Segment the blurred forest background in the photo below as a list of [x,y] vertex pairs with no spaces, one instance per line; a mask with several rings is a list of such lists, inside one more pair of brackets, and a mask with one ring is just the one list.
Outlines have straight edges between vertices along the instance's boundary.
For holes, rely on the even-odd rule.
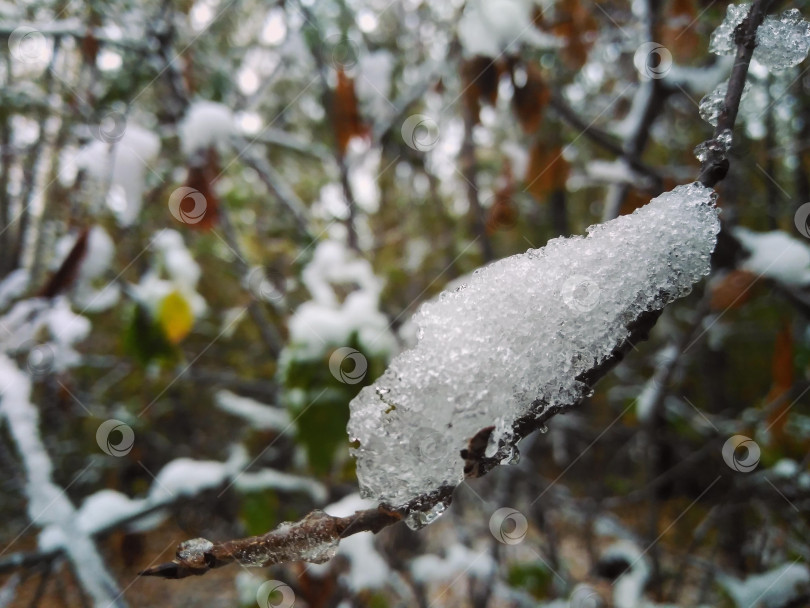
[[[137,571],[170,558],[178,541],[199,536],[218,540],[261,533],[327,505],[341,515],[361,507],[346,430],[349,400],[417,337],[409,318],[419,305],[479,266],[632,211],[663,191],[694,180],[700,165],[692,149],[712,134],[699,102],[728,77],[733,58],[709,52],[710,35],[724,20],[728,3],[702,0],[537,0],[180,0],[0,1],[0,388],[0,606],[290,606],[281,583],[301,606],[687,606],[810,606],[809,498],[810,230],[810,84],[807,62],[774,72],[753,61],[734,139],[729,176],[718,187],[724,230],[711,277],[688,297],[668,308],[652,333],[577,411],[553,419],[548,432],[523,441],[521,462],[459,487],[449,513],[419,533],[400,526],[348,539],[330,563],[247,570],[232,566],[178,582],[137,578]],[[775,5],[776,13],[795,7],[808,16],[807,2]]]

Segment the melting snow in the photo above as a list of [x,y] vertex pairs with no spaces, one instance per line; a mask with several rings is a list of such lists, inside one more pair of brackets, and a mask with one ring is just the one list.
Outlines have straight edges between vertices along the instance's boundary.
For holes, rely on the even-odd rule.
[[551,240],[545,247],[499,261],[477,271],[466,285],[423,306],[415,317],[419,339],[416,346],[398,356],[374,385],[364,388],[352,402],[349,436],[360,443],[355,452],[362,495],[397,507],[444,484],[455,486],[463,479],[463,463],[458,453],[479,430],[494,424],[493,444],[507,437],[515,419],[530,412],[533,400],[540,399],[547,405],[566,406],[581,398],[588,389],[575,378],[606,358],[628,334],[626,325],[644,311],[659,308],[691,291],[692,285],[709,272],[709,259],[719,227],[713,191],[695,182],[665,193],[632,214],[589,229],[589,236]]
[[[798,64],[805,59],[810,49],[810,24],[803,19],[798,9],[793,8],[784,12],[778,17],[767,15],[757,32],[757,43],[752,58],[774,71],[783,70]],[[710,50],[716,54],[729,55],[737,53],[733,37],[734,29],[743,21],[751,7],[750,3],[728,6],[725,20],[711,35]]]

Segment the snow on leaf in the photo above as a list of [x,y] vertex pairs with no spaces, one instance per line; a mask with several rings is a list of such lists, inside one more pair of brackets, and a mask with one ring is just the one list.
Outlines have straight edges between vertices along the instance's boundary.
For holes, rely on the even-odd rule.
[[159,137],[152,132],[133,124],[128,124],[122,138],[112,146],[102,141],[96,141],[82,148],[77,154],[75,162],[77,167],[85,169],[92,179],[102,185],[111,182],[107,200],[107,204],[121,226],[131,226],[139,215],[141,208],[146,176],[150,165],[158,156],[161,146]]
[[424,305],[415,317],[419,339],[416,346],[398,356],[374,385],[364,388],[352,402],[348,434],[356,442],[357,472],[363,496],[399,507],[421,495],[462,480],[464,463],[458,454],[472,437],[488,426],[496,426],[489,444],[508,439],[514,421],[531,412],[532,403],[539,398],[545,406],[567,406],[581,398],[587,388],[576,378],[606,359],[628,334],[627,324],[644,311],[656,310],[691,291],[692,285],[709,272],[709,260],[719,226],[713,191],[695,183],[666,192],[632,214],[589,229],[589,236],[553,239],[545,247],[501,260],[477,271],[467,284]]

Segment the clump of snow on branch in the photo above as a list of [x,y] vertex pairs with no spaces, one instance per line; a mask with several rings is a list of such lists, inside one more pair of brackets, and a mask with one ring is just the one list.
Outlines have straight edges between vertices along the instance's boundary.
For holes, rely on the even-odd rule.
[[483,56],[496,58],[505,52],[516,52],[522,43],[541,48],[559,46],[554,37],[543,33],[533,27],[526,25],[533,23],[533,13],[536,7],[532,0],[474,0],[467,4],[458,26],[459,39],[466,56]]
[[67,553],[82,587],[91,597],[96,606],[121,607],[125,604],[114,580],[106,570],[102,559],[90,537],[77,526],[76,511],[63,489],[52,482],[53,465],[40,436],[39,413],[35,405],[30,402],[31,380],[3,353],[0,357],[0,414],[5,420],[20,457],[25,475],[25,490],[27,495],[29,518],[38,526],[50,531],[51,538],[57,538],[59,546]]
[[757,32],[757,45],[754,52],[754,58],[773,71],[783,70],[801,63],[807,56],[810,45],[810,24],[802,18],[798,9],[793,8],[786,11],[778,18],[768,15]]
[[458,454],[481,429],[495,424],[488,454],[495,454],[499,440],[509,441],[513,422],[532,411],[531,405],[537,398],[546,406],[569,406],[589,390],[576,378],[604,360],[628,335],[627,325],[643,311],[658,309],[691,291],[692,285],[709,272],[709,260],[719,228],[713,191],[695,182],[663,194],[635,213],[589,229],[589,236],[553,239],[545,247],[499,261],[477,271],[467,284],[423,306],[415,316],[419,339],[416,347],[399,355],[374,385],[364,388],[351,404],[350,437],[360,443],[356,450],[357,472],[363,496],[398,507],[443,485],[456,486],[463,478],[463,462]]
[[[725,103],[725,99],[728,87],[728,81],[724,81],[718,85],[715,89],[703,97],[699,103],[699,112],[701,117],[711,125],[716,126],[721,113],[726,110]],[[741,100],[745,98],[750,90],[750,83],[746,82],[743,91]]]
[[[92,536],[107,528],[113,527],[126,520],[131,521],[130,528],[145,532],[159,525],[166,519],[166,510],[160,507],[167,507],[181,499],[197,495],[205,491],[231,485],[240,492],[253,492],[271,489],[290,492],[302,492],[309,495],[314,502],[321,503],[327,498],[326,488],[317,481],[267,468],[247,472],[249,458],[243,446],[234,445],[228,460],[224,462],[180,458],[170,461],[159,471],[146,496],[138,498],[130,497],[118,491],[103,489],[85,498],[77,512],[75,521],[78,530],[87,535]],[[62,545],[63,536],[57,529],[48,528],[40,536],[39,544],[41,550],[59,549]]]
[[718,582],[728,593],[738,608],[747,608],[751,606],[760,606],[764,608],[782,608],[803,597],[810,586],[810,571],[806,565],[793,562],[773,569],[764,573],[750,576],[743,580],[721,574],[718,578]]
[[[379,298],[383,285],[368,261],[357,257],[340,242],[329,240],[320,243],[314,253],[313,258],[302,273],[302,281],[312,296],[312,300],[299,306],[289,321],[290,341],[297,358],[317,358],[332,347],[346,345],[354,333],[365,351],[381,355],[391,352],[395,347],[395,339],[388,327],[388,320],[379,309]],[[341,301],[336,290],[338,287],[354,289]]]
[[650,565],[642,550],[635,542],[624,539],[615,542],[606,549],[600,557],[600,561],[622,563],[627,565],[626,569],[616,580],[613,585],[613,607],[618,608],[635,608],[640,605],[645,587],[650,576]]
[[220,390],[215,395],[215,403],[219,409],[247,421],[251,427],[257,430],[272,430],[284,432],[291,427],[291,417],[286,409],[264,404],[250,398],[237,395],[227,390]]
[[[103,281],[103,276],[112,264],[115,251],[115,246],[111,237],[101,226],[97,225],[90,229],[87,242],[87,250],[82,260],[72,293],[72,298],[75,304],[84,312],[99,312],[109,309],[118,302],[120,295],[120,287],[116,282]],[[77,235],[65,235],[56,244],[57,255],[53,265],[54,270],[59,267],[75,244],[77,239]],[[99,288],[95,287],[94,283],[99,283]]]
[[[752,58],[773,71],[783,70],[799,64],[805,59],[810,49],[810,23],[802,19],[800,11],[794,8],[783,12],[779,17],[767,15],[756,33],[756,46]],[[750,2],[737,5],[732,4],[728,6],[725,21],[711,34],[710,51],[720,55],[732,55],[736,53],[737,46],[734,40],[734,30],[746,17],[751,7]]]
[[743,21],[752,7],[750,3],[744,3],[742,4],[729,4],[727,8],[726,16],[724,20],[713,32],[710,39],[710,51],[719,55],[731,55],[736,53],[737,46],[734,40],[734,31]]
[[235,132],[234,116],[230,108],[222,104],[205,100],[192,103],[178,128],[182,151],[189,158],[196,153],[212,146],[219,147],[227,146],[231,137]]
[[106,202],[121,226],[131,226],[140,214],[146,175],[150,164],[157,158],[160,150],[160,139],[154,133],[134,124],[128,124],[122,138],[117,143],[111,144],[101,141],[95,141],[79,150],[76,156],[75,163],[77,168],[84,169],[93,180],[105,186],[109,185]]
[[805,285],[810,284],[810,247],[786,233],[778,230],[760,233],[741,227],[734,230],[734,235],[740,242],[749,255],[742,263],[740,267],[758,275],[767,277],[789,285]]
[[487,548],[475,550],[458,543],[447,547],[444,558],[431,554],[420,556],[414,559],[410,566],[411,573],[415,581],[423,584],[430,583],[453,581],[463,573],[475,579],[487,580],[498,567]]
[[30,273],[25,269],[18,269],[9,273],[0,283],[0,310],[4,309],[13,301],[23,295],[28,287],[30,280]]
[[81,355],[73,348],[76,343],[86,338],[90,332],[91,325],[88,319],[73,312],[66,297],[60,297],[53,301],[40,298],[25,299],[14,304],[10,310],[0,318],[0,326],[7,329],[0,345],[0,350],[12,355],[27,357],[27,367],[33,373],[59,373],[79,363]]

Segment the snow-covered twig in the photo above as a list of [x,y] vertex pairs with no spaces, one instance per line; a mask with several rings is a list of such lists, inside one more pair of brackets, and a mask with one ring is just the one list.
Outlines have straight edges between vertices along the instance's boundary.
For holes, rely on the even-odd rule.
[[[285,561],[323,561],[333,554],[340,539],[362,531],[376,532],[406,518],[425,516],[443,508],[450,502],[456,484],[442,482],[438,487],[422,492],[397,507],[382,504],[376,509],[360,511],[349,517],[335,518],[316,511],[297,523],[285,524],[263,536],[217,543],[204,539],[196,539],[180,544],[174,561],[148,569],[140,574],[167,578],[177,578],[205,574],[208,570],[234,562],[255,566],[281,563]],[[592,392],[592,387],[621,361],[637,342],[645,340],[659,317],[663,307],[680,290],[669,287],[645,297],[651,297],[637,309],[632,307],[617,315],[624,327],[605,356],[591,358],[565,395],[550,401],[541,396],[530,404],[515,411],[508,431],[491,426],[483,428],[469,438],[468,446],[459,454],[464,461],[463,478],[479,477],[510,458],[518,441],[544,426],[549,419],[581,402]],[[728,90],[726,113],[721,116],[716,136],[733,126],[753,48],[756,31],[764,16],[766,2],[756,0],[745,24],[745,34],[738,42],[738,56]],[[398,418],[408,415],[407,407],[396,407],[392,389],[378,385],[374,396],[374,388],[366,388],[355,401],[366,400],[354,408],[374,415],[368,403],[389,398]],[[360,479],[369,494],[401,496],[411,495],[412,489],[422,486],[415,471],[408,472],[418,478],[406,491],[393,490],[387,485],[381,488],[379,480],[372,480],[376,485],[369,487],[369,479]],[[724,157],[725,169],[719,172],[711,162],[702,166],[701,181],[710,188],[725,176],[728,163]],[[364,475],[370,475],[368,459],[375,453],[366,446],[367,455],[359,454],[358,471],[365,466]],[[431,314],[441,321],[449,310],[434,308]],[[355,426],[355,431],[368,431],[363,425],[374,424],[365,421]],[[475,289],[480,291],[482,282],[486,273],[478,278]],[[419,436],[400,441],[406,447]],[[490,266],[488,275],[502,271]],[[399,362],[395,375],[402,371],[403,360]],[[674,223],[688,221],[684,218],[673,218]],[[703,256],[704,252],[688,252],[692,255]],[[678,250],[678,256],[684,255],[687,250]],[[424,475],[434,475],[432,469]],[[374,445],[379,450],[386,446]],[[696,185],[685,188],[700,188]]]
[[72,564],[83,589],[89,594],[96,606],[124,608],[126,604],[122,597],[122,592],[108,571],[90,536],[84,533],[77,524],[77,512],[62,488],[55,484],[52,478],[52,462],[40,437],[38,411],[30,401],[31,381],[6,355],[0,355],[0,411],[7,423],[23,464],[31,520],[39,526],[47,527]]
[[[719,142],[727,131],[733,131],[745,85],[749,67],[756,45],[756,31],[762,23],[772,0],[755,0],[747,16],[734,33],[737,49],[734,64],[728,83],[725,99],[720,112],[712,141]],[[711,188],[725,178],[730,165],[722,146],[717,146],[707,146],[706,158],[702,162],[698,181]]]

